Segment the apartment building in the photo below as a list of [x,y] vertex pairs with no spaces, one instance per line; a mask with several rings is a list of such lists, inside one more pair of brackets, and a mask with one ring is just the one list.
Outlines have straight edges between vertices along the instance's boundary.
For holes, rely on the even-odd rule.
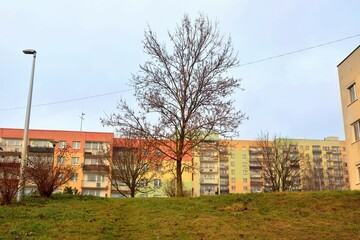
[[[29,130],[29,144],[28,153],[29,157],[39,153],[53,156],[56,149],[63,148],[70,145],[68,158],[55,156],[56,161],[60,164],[70,164],[78,169],[72,176],[67,185],[71,187],[76,188],[85,195],[106,196],[110,196],[109,182],[107,176],[108,167],[106,162],[110,160],[111,148],[113,137],[113,133],[87,132],[66,131],[48,130]],[[0,139],[1,157],[8,156],[13,156],[15,161],[20,162],[22,146],[23,129],[10,129],[0,128]],[[27,193],[36,189],[34,185],[26,185]]]
[[301,163],[301,189],[306,190],[345,190],[349,189],[349,179],[347,149],[345,145],[345,141],[341,141],[336,137],[327,137],[322,140],[318,140],[298,139],[294,140],[298,147],[298,151],[303,157]]
[[[255,140],[231,140],[227,141],[212,137],[195,149],[194,156],[194,161],[199,167],[199,172],[194,174],[195,192],[194,196],[234,193],[264,192],[271,191],[269,180],[264,173],[264,165],[261,164],[261,149],[259,149],[259,142]],[[339,141],[337,137],[328,137],[323,140],[290,139],[289,151],[294,162],[291,166],[294,174],[291,178],[292,183],[290,190],[294,191],[307,190],[344,190],[349,188],[349,183],[346,146],[344,141]]]
[[342,107],[343,117],[346,140],[347,156],[350,185],[350,189],[355,190],[360,190],[360,103],[358,100],[358,95],[360,91],[360,45],[355,50],[348,55],[338,66],[338,70]]
[[[29,138],[28,155],[30,158],[38,154],[54,157],[58,164],[68,164],[73,166],[78,170],[71,176],[71,180],[64,186],[56,191],[61,192],[65,186],[76,188],[84,195],[91,195],[105,197],[123,197],[113,187],[108,177],[109,168],[109,164],[115,152],[124,147],[123,139],[115,138],[113,133],[91,132],[67,131],[49,130],[29,130]],[[14,129],[0,128],[0,162],[6,158],[11,157],[15,167],[19,167],[22,148],[23,129]],[[172,170],[174,169],[175,162],[171,160],[166,161],[162,161],[162,165],[152,170],[157,172],[157,177],[143,184],[149,185],[153,190],[147,193],[139,192],[136,197],[165,197],[164,187],[173,181],[175,174]],[[193,173],[189,171],[183,171],[183,189],[189,192],[190,196],[194,189]],[[66,148],[69,145],[69,153],[64,156],[57,156],[57,150]],[[191,156],[186,156],[183,161],[184,165],[189,166],[193,165]],[[29,193],[36,190],[36,186],[27,184],[25,190]]]
[[[183,189],[193,196],[271,191],[268,180],[264,174],[263,167],[259,162],[260,156],[257,140],[221,140],[215,134],[202,143],[189,155],[183,161],[184,167],[183,176]],[[124,147],[124,139],[114,138],[113,133],[67,131],[45,130],[29,130],[29,156],[40,152],[53,156],[59,148],[70,146],[69,158],[55,157],[59,164],[69,164],[77,167],[77,171],[72,175],[71,180],[66,185],[78,189],[82,194],[106,197],[123,197],[112,185],[108,178],[109,164],[115,154]],[[291,154],[301,155],[301,160],[292,166],[301,174],[293,178],[292,190],[322,190],[349,189],[348,148],[344,141],[340,141],[335,137],[328,137],[323,140],[291,139]],[[150,170],[156,172],[156,177],[145,184],[154,190],[147,192],[139,192],[135,197],[167,197],[165,190],[169,183],[173,183],[175,176],[175,161],[166,159]],[[14,158],[18,164],[20,160],[22,145],[23,129],[10,129],[0,128],[0,159],[9,156]],[[26,188],[28,192],[35,190],[35,186],[27,185]]]

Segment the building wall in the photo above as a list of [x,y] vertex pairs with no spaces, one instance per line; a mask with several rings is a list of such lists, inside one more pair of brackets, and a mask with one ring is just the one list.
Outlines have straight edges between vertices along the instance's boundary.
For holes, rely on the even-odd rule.
[[[345,135],[346,137],[347,156],[349,176],[350,184],[350,188],[354,190],[360,190],[360,141],[355,139],[354,123],[360,120],[360,103],[358,98],[360,97],[360,45],[348,56],[338,65],[338,71],[343,115]],[[350,95],[350,88],[354,83],[357,97],[354,101],[351,100]]]

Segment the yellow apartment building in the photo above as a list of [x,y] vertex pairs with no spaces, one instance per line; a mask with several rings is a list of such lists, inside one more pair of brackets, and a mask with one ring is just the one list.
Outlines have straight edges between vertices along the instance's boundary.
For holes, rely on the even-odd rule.
[[346,144],[349,176],[350,182],[350,189],[355,190],[360,190],[360,103],[358,99],[358,95],[360,92],[360,45],[355,50],[348,55],[338,66],[338,70],[342,107]]

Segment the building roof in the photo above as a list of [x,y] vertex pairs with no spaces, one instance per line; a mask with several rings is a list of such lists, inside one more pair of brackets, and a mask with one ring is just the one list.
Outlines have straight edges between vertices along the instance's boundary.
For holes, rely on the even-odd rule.
[[350,54],[351,55],[360,48],[360,45],[352,51],[347,57],[346,55],[346,58],[341,61],[337,66],[338,68],[349,56],[350,58]]

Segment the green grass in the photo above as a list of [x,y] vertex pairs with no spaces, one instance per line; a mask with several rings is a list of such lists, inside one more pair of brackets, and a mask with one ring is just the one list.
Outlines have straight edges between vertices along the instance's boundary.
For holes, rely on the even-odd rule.
[[94,197],[86,197],[66,195],[55,195],[50,199],[42,199],[35,197],[27,197],[23,203],[9,206],[0,206],[0,239],[147,239],[360,239],[360,191],[336,191],[332,192],[311,192],[231,195],[190,198],[106,199]]

